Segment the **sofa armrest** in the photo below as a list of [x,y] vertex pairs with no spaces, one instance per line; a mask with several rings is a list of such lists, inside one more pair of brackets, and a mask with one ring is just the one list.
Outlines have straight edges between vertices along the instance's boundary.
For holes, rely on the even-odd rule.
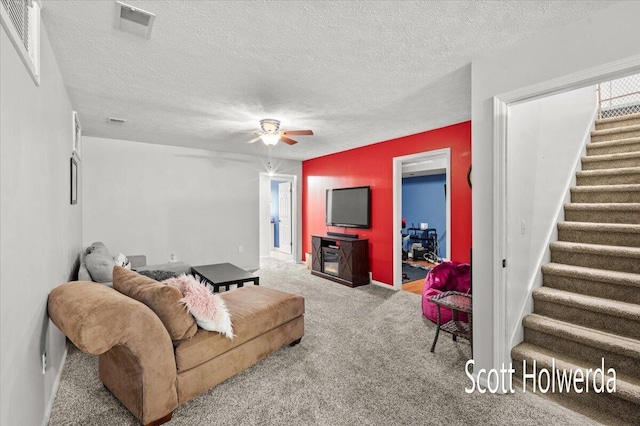
[[[93,282],[82,282],[78,281],[60,285],[51,291],[48,301],[48,315],[53,322],[81,351],[92,354],[102,354],[119,345],[126,347],[132,354],[138,365],[144,388],[141,393],[140,410],[136,415],[144,424],[161,417],[177,407],[176,366],[172,341],[164,325],[152,310],[145,305],[120,293],[112,288]],[[130,409],[126,401],[121,401]]]

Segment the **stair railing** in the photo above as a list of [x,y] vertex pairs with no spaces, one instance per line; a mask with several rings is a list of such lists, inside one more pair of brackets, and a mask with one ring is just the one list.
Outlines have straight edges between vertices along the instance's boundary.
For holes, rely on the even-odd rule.
[[633,75],[621,78],[598,84],[597,92],[598,94],[598,119],[622,116],[636,113],[640,113],[640,74]]

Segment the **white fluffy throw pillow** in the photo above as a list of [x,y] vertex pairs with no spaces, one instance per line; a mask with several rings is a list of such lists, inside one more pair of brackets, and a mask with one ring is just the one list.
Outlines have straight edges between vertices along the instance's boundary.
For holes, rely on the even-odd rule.
[[209,331],[216,331],[224,335],[231,340],[234,336],[230,316],[224,300],[217,295],[212,293],[210,289],[191,275],[183,274],[177,277],[168,279],[163,282],[178,288],[184,296],[181,300],[195,319],[199,327]]
[[114,256],[114,261],[117,266],[119,266],[123,267],[127,269],[131,269],[131,265],[129,260],[124,254],[120,253],[115,257]]

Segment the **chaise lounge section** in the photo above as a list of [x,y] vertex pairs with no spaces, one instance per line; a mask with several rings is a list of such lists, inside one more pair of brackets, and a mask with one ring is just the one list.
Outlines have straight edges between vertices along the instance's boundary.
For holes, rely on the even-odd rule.
[[181,297],[180,291],[173,287],[142,276],[133,271],[115,267],[114,272],[114,289],[94,282],[78,281],[60,285],[51,292],[48,303],[49,316],[59,329],[83,352],[99,355],[99,379],[143,425],[161,424],[169,420],[175,408],[254,364],[279,348],[299,343],[304,334],[304,297],[260,286],[249,286],[221,293],[220,297],[225,301],[233,325],[234,339],[229,339],[220,333],[199,329],[190,313],[182,306],[176,310],[175,297]]

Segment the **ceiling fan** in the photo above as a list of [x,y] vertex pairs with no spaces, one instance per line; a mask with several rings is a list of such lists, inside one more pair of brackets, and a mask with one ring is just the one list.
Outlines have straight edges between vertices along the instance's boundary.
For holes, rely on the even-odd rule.
[[254,143],[261,139],[268,146],[276,145],[279,140],[289,145],[293,145],[297,143],[297,141],[290,138],[287,136],[304,135],[313,135],[313,130],[280,130],[280,121],[275,119],[264,119],[260,121],[262,132],[258,131],[254,132],[258,136],[246,143]]

